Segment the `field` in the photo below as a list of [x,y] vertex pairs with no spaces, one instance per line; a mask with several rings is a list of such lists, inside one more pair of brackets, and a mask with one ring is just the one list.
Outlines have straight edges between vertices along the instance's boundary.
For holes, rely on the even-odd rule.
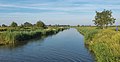
[[120,31],[115,31],[115,27],[108,27],[108,29],[99,29],[95,27],[77,27],[76,29],[82,34],[85,36],[85,43],[88,47],[91,52],[93,52],[96,58],[96,62],[120,62]]
[[0,27],[0,43],[1,45],[8,44],[14,44],[28,40],[36,38],[39,38],[43,36],[46,36],[58,33],[58,32],[63,30],[67,28],[65,28],[61,27],[63,28],[59,27],[49,27],[45,29],[44,28],[40,28],[36,27],[38,28],[32,27],[23,27],[25,28],[21,27],[23,28],[19,27]]

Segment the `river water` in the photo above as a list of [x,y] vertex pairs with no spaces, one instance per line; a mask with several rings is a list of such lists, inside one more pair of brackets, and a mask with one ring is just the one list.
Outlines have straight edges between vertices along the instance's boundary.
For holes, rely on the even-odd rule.
[[64,32],[59,32],[58,34],[46,37],[47,38],[32,40],[24,44],[23,44],[16,46],[0,46],[0,62],[94,62],[94,59],[92,55],[85,46],[84,43],[84,37],[80,34],[79,33],[76,29],[72,28],[70,29],[62,31]]

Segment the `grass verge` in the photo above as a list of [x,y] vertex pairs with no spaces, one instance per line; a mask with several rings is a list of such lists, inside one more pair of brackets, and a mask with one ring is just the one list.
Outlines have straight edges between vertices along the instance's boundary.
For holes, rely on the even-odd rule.
[[103,30],[99,29],[97,29],[94,27],[95,28],[91,27],[80,27],[76,29],[78,30],[78,31],[85,36],[85,44],[87,44],[90,51],[92,51],[94,53],[96,58],[96,62],[120,62],[120,32],[118,31],[117,33],[115,30],[107,29]]

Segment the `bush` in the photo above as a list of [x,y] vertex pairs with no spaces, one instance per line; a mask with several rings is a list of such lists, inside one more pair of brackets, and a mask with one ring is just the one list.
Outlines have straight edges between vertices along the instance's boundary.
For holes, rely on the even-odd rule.
[[18,26],[16,22],[12,22],[10,26],[13,27],[17,27]]

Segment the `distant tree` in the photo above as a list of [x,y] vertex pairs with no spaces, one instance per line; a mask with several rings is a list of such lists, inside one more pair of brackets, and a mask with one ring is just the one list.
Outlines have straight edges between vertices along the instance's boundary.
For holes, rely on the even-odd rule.
[[112,17],[112,11],[110,10],[103,10],[102,12],[98,12],[96,11],[95,21],[94,19],[93,21],[96,26],[98,26],[103,29],[109,25],[110,24],[111,26],[114,22],[115,24],[115,21],[116,19]]
[[22,28],[25,26],[22,24],[19,26]]
[[31,23],[27,22],[26,22],[22,25],[25,27],[29,27],[33,26]]
[[33,24],[33,26],[36,26],[36,24]]
[[84,26],[83,24],[82,26]]
[[45,24],[41,21],[37,21],[36,26],[39,27],[45,27]]
[[53,26],[51,24],[47,26]]
[[80,25],[77,25],[77,27],[80,27]]
[[13,27],[17,27],[18,26],[16,22],[12,22],[10,26]]
[[2,27],[7,27],[7,25],[3,24],[2,23]]

